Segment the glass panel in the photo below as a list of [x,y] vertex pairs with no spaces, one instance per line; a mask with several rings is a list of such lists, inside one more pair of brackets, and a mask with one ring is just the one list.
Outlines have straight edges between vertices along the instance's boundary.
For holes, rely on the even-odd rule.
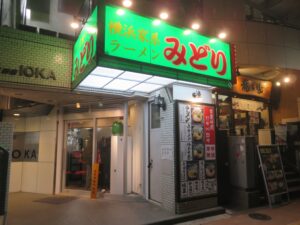
[[91,120],[79,120],[79,121],[66,122],[66,147],[67,151],[66,156],[66,188],[90,190],[91,178],[91,172],[93,145],[93,128]]
[[151,129],[160,128],[160,107],[158,105],[152,104],[151,105]]

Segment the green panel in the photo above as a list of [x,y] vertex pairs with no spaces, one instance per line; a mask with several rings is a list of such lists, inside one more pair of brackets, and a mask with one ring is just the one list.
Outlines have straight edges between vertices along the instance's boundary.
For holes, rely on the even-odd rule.
[[[109,55],[151,64],[194,73],[229,81],[231,80],[231,68],[230,45],[217,39],[206,37],[201,35],[196,32],[189,30],[190,34],[185,33],[186,30],[175,27],[161,21],[159,25],[155,25],[156,20],[140,16],[128,10],[122,8],[110,6],[106,6],[105,13],[105,54]],[[189,78],[178,76],[179,80],[190,80]],[[199,79],[192,79],[199,83]]]
[[81,31],[75,43],[73,51],[73,61],[72,82],[73,82],[81,78],[92,70],[96,66],[97,34],[98,29],[97,26],[98,11],[98,7],[96,7],[84,26]]

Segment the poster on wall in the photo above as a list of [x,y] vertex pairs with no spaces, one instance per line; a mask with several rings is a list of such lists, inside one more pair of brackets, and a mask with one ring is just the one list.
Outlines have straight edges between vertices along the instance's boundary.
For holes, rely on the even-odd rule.
[[215,123],[215,111],[214,106],[203,104],[194,104],[179,102],[178,105],[178,144],[179,148],[178,151],[179,169],[180,171],[178,175],[179,189],[179,200],[188,200],[194,198],[201,197],[217,193],[216,162]]

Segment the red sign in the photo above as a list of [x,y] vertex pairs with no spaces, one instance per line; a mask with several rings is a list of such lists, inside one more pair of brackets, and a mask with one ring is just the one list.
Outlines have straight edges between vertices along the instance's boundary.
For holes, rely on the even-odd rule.
[[205,106],[204,109],[204,128],[205,136],[204,134],[205,142],[205,159],[208,160],[215,160],[216,158],[215,139],[215,126],[214,113],[214,109],[213,107]]

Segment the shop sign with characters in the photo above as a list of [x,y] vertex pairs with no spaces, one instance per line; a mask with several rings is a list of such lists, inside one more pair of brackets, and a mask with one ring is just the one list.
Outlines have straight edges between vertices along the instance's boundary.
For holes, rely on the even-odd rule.
[[162,21],[140,16],[130,11],[111,6],[106,6],[105,15],[105,54],[118,57],[170,68],[196,73],[207,76],[218,78],[225,80],[231,80],[231,68],[230,45],[217,39],[205,37],[193,31],[181,29],[170,25]]

